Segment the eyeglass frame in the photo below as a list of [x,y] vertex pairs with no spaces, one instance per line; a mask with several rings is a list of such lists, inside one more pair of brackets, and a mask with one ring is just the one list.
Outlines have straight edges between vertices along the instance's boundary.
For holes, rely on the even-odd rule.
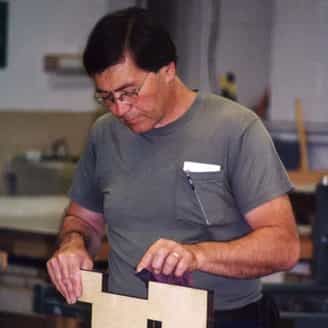
[[[106,102],[109,102],[111,106],[117,103],[117,101],[124,102],[129,103],[127,104],[132,104],[135,100],[131,101],[127,101],[122,98],[125,97],[133,97],[137,98],[142,89],[143,88],[148,77],[151,72],[150,72],[146,74],[146,75],[140,86],[135,89],[136,90],[130,91],[124,91],[124,90],[117,96],[114,95],[115,91],[108,91],[110,92],[104,91],[106,92],[100,91],[96,91],[94,95],[95,100],[100,104],[102,105],[106,105]],[[107,95],[103,96],[99,95],[104,93]]]

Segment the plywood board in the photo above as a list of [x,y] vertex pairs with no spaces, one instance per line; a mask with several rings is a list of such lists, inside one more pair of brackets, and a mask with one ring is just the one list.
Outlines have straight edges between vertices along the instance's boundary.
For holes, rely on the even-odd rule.
[[212,309],[209,300],[209,295],[207,291],[203,290],[160,283],[154,282],[149,282],[149,286],[148,299],[142,299],[124,296],[103,292],[102,287],[102,274],[94,272],[82,271],[83,296],[78,300],[92,304],[92,328],[147,328],[147,324],[148,320],[157,321],[161,322],[161,328],[208,328],[208,319]]

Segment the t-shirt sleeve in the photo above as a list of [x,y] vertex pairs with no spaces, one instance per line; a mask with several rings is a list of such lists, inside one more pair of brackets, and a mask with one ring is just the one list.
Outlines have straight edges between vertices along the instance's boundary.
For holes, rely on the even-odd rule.
[[228,168],[233,192],[239,208],[244,215],[252,209],[257,207],[274,198],[287,193],[293,188],[288,178],[287,173],[277,153],[271,138],[269,134],[260,119],[257,118],[250,122],[240,135],[232,139],[230,146],[229,168]]
[[68,195],[71,200],[88,209],[99,213],[103,213],[103,195],[97,183],[96,170],[96,157],[95,136],[92,132],[88,138],[87,143],[84,150],[81,155],[76,169],[71,187],[68,193]]

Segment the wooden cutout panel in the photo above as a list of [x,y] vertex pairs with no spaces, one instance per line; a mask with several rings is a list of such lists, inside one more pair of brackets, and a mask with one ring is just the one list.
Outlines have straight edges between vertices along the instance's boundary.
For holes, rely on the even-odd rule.
[[102,274],[88,271],[81,271],[82,275],[82,279],[83,293],[79,301],[90,303],[92,304],[92,328],[147,328],[147,320],[160,321],[163,328],[207,328],[208,310],[210,307],[208,303],[208,292],[203,290],[154,282],[149,282],[148,299],[142,299],[124,296],[108,293],[102,291]]

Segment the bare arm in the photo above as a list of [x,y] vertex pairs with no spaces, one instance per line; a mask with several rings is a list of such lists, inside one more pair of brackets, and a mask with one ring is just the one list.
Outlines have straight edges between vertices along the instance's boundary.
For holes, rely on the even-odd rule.
[[300,246],[295,222],[290,203],[287,196],[274,199],[247,213],[246,218],[249,224],[252,228],[253,232],[246,236],[237,240],[224,243],[203,243],[196,245],[195,255],[199,264],[200,270],[226,276],[242,278],[251,278],[266,275],[274,272],[287,270],[294,266],[299,258],[300,250]]
[[286,270],[295,265],[299,258],[300,246],[295,221],[288,196],[282,196],[265,203],[247,213],[246,218],[253,231],[249,234],[237,240],[226,242],[205,242],[189,245],[176,243],[175,241],[159,240],[150,247],[138,265],[137,270],[144,268],[150,269],[157,273],[161,272],[181,276],[184,272],[198,270],[228,277],[245,278],[259,277],[273,272]]
[[72,201],[66,211],[62,226],[59,235],[59,243],[61,248],[68,243],[79,240],[83,242],[89,254],[94,257],[97,253],[101,245],[101,240],[104,235],[104,219],[102,214],[94,212],[82,207],[78,204]]
[[104,234],[104,218],[102,214],[94,212],[82,207],[75,202],[71,202],[66,212],[59,235],[59,245],[57,250],[47,263],[47,269],[52,281],[56,287],[66,299],[70,303],[74,303],[81,294],[82,290],[81,284],[80,269],[92,269],[93,265],[92,258],[96,255],[101,244],[101,241]]

